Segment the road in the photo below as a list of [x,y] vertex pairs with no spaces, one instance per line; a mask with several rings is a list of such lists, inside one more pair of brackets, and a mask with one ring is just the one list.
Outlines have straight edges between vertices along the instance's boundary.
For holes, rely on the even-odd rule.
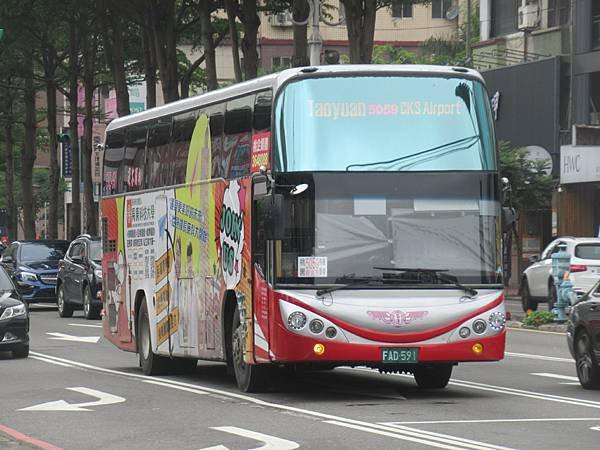
[[221,363],[201,362],[194,374],[150,378],[143,376],[137,365],[137,356],[117,350],[101,337],[100,321],[85,321],[77,311],[72,319],[59,319],[54,309],[32,309],[31,318],[31,357],[25,360],[13,360],[0,352],[0,431],[0,448],[11,448],[7,436],[18,432],[34,440],[32,445],[47,449],[209,449],[213,450],[258,448],[271,449],[362,449],[473,448],[481,449],[520,448],[524,449],[597,448],[600,435],[600,391],[585,391],[576,383],[574,366],[562,334],[511,329],[508,334],[507,357],[503,362],[459,365],[455,370],[450,385],[443,391],[419,391],[411,376],[385,375],[363,368],[345,368],[282,379],[266,394],[241,394]]

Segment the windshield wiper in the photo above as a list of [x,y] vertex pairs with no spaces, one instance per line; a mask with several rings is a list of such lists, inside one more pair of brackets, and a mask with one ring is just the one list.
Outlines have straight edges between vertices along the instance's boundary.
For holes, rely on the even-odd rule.
[[[416,268],[407,268],[385,267],[372,267],[375,269],[385,271],[393,271],[417,274],[420,276],[424,275],[428,276],[439,282],[452,285],[463,290],[472,297],[478,295],[478,291],[470,287],[466,286],[459,282],[455,276],[447,273],[448,269],[438,269]],[[413,279],[410,281],[416,281],[422,283],[426,282],[420,277],[417,280]]]
[[317,290],[316,295],[319,296],[339,290],[347,288],[353,286],[361,284],[370,285],[382,285],[387,282],[392,281],[396,282],[399,281],[403,282],[405,280],[390,279],[389,277],[381,276],[356,276],[353,274],[347,274],[349,275],[344,275],[336,279],[336,282],[343,283],[339,285],[321,289]]
[[480,138],[479,134],[474,135],[470,136],[421,151],[390,160],[384,161],[378,161],[370,163],[356,164],[351,164],[346,167],[347,172],[350,168],[361,167],[367,167],[377,165],[391,164],[395,163],[411,158],[418,156],[426,155],[433,152],[449,147],[460,144],[466,144],[470,142],[470,145],[465,145],[464,147],[460,147],[457,149],[467,148],[474,144],[473,140],[474,141]]

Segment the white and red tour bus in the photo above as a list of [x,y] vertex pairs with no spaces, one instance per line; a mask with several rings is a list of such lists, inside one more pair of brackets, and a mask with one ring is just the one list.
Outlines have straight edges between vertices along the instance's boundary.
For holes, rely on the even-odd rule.
[[366,366],[389,372],[413,373],[420,388],[444,388],[454,365],[464,361],[497,361],[504,357],[505,325],[501,254],[501,213],[497,155],[489,101],[482,77],[475,71],[454,67],[344,65],[292,69],[114,120],[107,126],[103,167],[102,204],[104,334],[120,349],[137,352],[145,374],[158,374],[174,368],[195,367],[198,359],[228,362],[240,389],[250,392],[266,387],[272,368],[286,366],[319,368]]

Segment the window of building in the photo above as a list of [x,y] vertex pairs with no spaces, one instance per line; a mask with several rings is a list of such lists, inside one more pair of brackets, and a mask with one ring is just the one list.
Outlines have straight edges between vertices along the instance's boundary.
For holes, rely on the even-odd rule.
[[548,0],[547,15],[547,25],[549,28],[568,24],[570,20],[570,4],[569,0]]
[[445,19],[447,11],[451,8],[452,4],[452,0],[432,0],[431,4],[432,12],[432,18]]
[[272,67],[275,69],[281,69],[290,68],[291,66],[291,57],[279,56],[272,58]]
[[223,150],[222,155],[222,165],[224,169],[224,175],[228,178],[235,178],[249,174],[250,170],[250,153],[252,134],[253,111],[255,99],[255,93],[229,101],[226,108]]
[[498,37],[513,33],[518,31],[517,25],[518,15],[518,5],[520,5],[520,0],[496,0],[491,3],[492,7],[491,15],[492,13],[491,33],[493,37]]
[[413,4],[407,4],[402,0],[392,0],[391,7],[392,18],[413,18]]

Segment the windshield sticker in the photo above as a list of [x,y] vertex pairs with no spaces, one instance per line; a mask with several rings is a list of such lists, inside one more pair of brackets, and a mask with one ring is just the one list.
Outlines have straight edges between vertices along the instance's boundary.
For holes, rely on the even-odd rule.
[[298,277],[327,277],[327,257],[298,257]]
[[324,118],[335,120],[342,118],[351,118],[373,116],[448,116],[463,115],[462,108],[464,105],[460,100],[455,102],[447,103],[440,103],[429,101],[403,101],[396,103],[377,103],[355,102],[319,102],[312,100],[308,100],[308,109],[310,117]]
[[367,313],[372,319],[381,321],[385,324],[398,328],[407,325],[417,320],[423,320],[428,315],[428,311],[410,311],[406,312],[399,310],[395,310],[393,311],[367,311]]

